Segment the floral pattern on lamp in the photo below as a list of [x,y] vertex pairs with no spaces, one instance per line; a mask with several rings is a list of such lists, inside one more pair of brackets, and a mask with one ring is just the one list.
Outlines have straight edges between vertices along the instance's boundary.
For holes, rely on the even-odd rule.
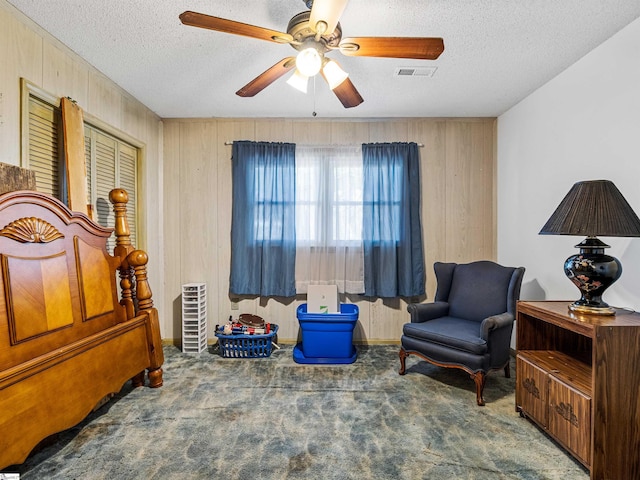
[[[565,261],[564,268],[565,273],[581,292],[581,298],[572,304],[583,309],[594,308],[605,309],[609,308],[608,304],[602,301],[602,296],[606,289],[619,279],[622,273],[622,265],[616,258],[603,253],[607,245],[592,245],[586,246],[580,243],[577,247],[581,248],[581,253],[571,256]],[[601,242],[597,239],[587,239],[590,243]]]

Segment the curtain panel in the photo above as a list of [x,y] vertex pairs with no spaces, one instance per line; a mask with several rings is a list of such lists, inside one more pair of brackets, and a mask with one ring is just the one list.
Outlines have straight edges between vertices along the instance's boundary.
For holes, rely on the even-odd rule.
[[339,293],[360,294],[364,293],[364,269],[362,235],[362,154],[360,146],[340,145],[304,146],[296,145],[296,244],[296,289],[298,294],[306,293],[309,285],[337,285]]
[[234,141],[232,148],[232,173],[233,195],[232,213],[230,293],[242,295],[277,296],[290,297],[295,295],[295,266],[296,246],[295,223],[295,144],[262,142]]
[[365,286],[365,296],[378,297],[408,297],[425,295],[425,273],[420,216],[420,165],[418,144],[412,143],[382,143],[362,145],[364,182],[363,215],[364,270]]

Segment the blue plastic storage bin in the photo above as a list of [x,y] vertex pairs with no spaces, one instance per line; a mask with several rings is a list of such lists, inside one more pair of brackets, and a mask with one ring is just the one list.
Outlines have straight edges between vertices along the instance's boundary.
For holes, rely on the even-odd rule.
[[353,332],[358,319],[359,310],[356,304],[340,304],[340,314],[307,313],[307,304],[302,304],[297,309],[297,316],[301,330],[301,341],[294,349],[293,356],[296,363],[352,363],[356,360],[357,352],[353,344]]

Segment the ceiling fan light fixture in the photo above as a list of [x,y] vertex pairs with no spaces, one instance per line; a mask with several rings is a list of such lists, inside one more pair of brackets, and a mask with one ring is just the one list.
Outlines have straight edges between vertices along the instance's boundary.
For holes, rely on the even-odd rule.
[[316,48],[310,47],[304,49],[299,52],[296,58],[296,66],[298,71],[303,75],[307,77],[312,77],[319,73],[322,66],[323,61],[322,57]]
[[325,64],[322,70],[325,78],[331,90],[333,90],[341,84],[348,78],[348,74],[333,60],[328,60]]
[[287,84],[300,91],[301,92],[306,94],[307,92],[308,78],[310,77],[303,75],[297,68],[291,77],[287,80]]
[[[430,60],[436,60],[444,50],[444,42],[442,38],[418,37],[343,37],[339,20],[349,0],[302,0],[309,10],[298,13],[290,19],[285,33],[280,31],[195,12],[186,11],[179,15],[180,21],[185,25],[289,45],[299,53],[295,56],[286,57],[256,77],[235,93],[242,97],[252,97],[286,74],[296,66],[296,71],[286,82],[306,94],[309,78],[321,72],[333,92],[345,108],[352,108],[361,104],[363,99],[347,74],[337,64],[324,56],[329,53],[336,50],[347,56]],[[404,67],[401,73],[406,74]]]

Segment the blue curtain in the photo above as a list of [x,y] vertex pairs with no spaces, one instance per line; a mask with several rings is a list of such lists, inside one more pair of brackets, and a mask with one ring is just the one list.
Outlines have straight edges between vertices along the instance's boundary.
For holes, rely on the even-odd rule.
[[230,292],[234,294],[289,297],[295,294],[295,144],[240,141],[235,141],[232,148],[232,168],[233,198],[232,211]]
[[406,297],[419,296],[425,294],[425,272],[420,219],[420,179],[418,147],[416,143],[383,143],[379,144],[362,144],[364,179],[363,224],[365,296],[386,297]]

